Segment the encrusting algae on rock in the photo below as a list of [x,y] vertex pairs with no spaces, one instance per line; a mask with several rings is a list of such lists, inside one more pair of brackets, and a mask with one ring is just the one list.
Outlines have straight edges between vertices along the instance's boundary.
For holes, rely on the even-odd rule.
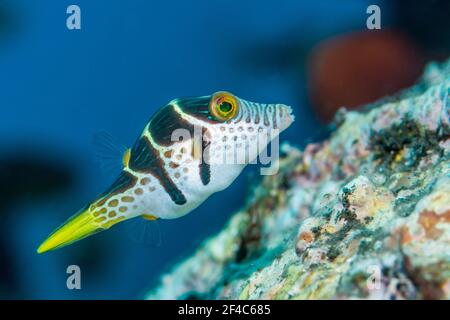
[[450,80],[450,61],[441,65],[429,64],[421,81],[417,85],[393,98],[388,98],[367,107],[366,112],[340,112],[340,125],[328,141],[307,146],[303,152],[289,145],[283,145],[279,174],[265,177],[243,209],[235,214],[219,234],[205,241],[197,251],[162,278],[161,285],[148,293],[147,299],[209,298],[214,299],[346,299],[350,298],[401,299],[450,299],[450,107],[449,102]]

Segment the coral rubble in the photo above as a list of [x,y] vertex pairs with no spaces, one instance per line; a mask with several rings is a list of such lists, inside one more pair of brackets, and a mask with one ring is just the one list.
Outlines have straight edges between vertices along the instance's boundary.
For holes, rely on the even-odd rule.
[[192,256],[183,261],[161,279],[161,284],[146,295],[148,299],[210,298],[215,299],[346,299],[350,298],[401,299],[450,299],[450,139],[450,61],[441,65],[430,63],[418,84],[396,96],[368,106],[364,112],[340,112],[338,128],[326,142],[308,145],[303,152],[289,145],[283,145],[279,174],[264,178],[243,209],[235,214],[220,233],[204,242]]

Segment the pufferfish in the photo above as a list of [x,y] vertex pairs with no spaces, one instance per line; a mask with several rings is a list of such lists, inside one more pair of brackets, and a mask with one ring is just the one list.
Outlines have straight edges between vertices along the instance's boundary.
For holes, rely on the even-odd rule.
[[228,92],[218,92],[212,95],[178,99],[173,100],[158,110],[150,119],[132,148],[128,149],[123,156],[123,168],[118,177],[108,190],[103,193],[60,226],[38,247],[37,252],[42,253],[68,245],[100,231],[105,230],[122,221],[140,216],[149,220],[178,218],[192,211],[214,193],[227,188],[238,176],[247,164],[255,160],[262,150],[255,148],[262,140],[264,148],[294,121],[291,107],[281,104],[262,104],[243,100]]

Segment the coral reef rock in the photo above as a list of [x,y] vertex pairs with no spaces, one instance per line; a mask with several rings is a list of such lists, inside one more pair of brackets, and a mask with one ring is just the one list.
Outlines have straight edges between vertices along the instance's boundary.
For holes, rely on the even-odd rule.
[[386,98],[369,106],[362,112],[340,110],[336,120],[338,127],[326,142],[308,145],[303,152],[289,145],[283,145],[280,160],[280,170],[277,175],[264,177],[254,189],[244,208],[235,214],[221,232],[205,241],[195,253],[177,265],[161,279],[161,284],[146,295],[148,299],[359,299],[450,299],[450,132],[449,105],[450,61],[442,64],[429,64],[418,84],[394,97]]

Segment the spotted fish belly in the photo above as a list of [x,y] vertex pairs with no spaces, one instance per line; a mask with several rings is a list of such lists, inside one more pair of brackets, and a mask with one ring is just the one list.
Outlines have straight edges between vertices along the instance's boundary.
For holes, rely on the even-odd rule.
[[[180,217],[190,212],[202,203],[212,194],[228,186],[239,174],[243,166],[228,167],[226,171],[219,166],[206,164],[202,159],[196,159],[193,155],[191,140],[184,142],[166,146],[157,145],[148,134],[143,134],[132,149],[128,166],[123,172],[133,178],[128,185],[124,185],[121,194],[113,195],[108,199],[108,203],[114,200],[119,202],[118,206],[124,199],[130,201],[129,206],[133,211],[133,216],[148,214],[165,219],[172,219]],[[221,178],[211,180],[211,175]]]

